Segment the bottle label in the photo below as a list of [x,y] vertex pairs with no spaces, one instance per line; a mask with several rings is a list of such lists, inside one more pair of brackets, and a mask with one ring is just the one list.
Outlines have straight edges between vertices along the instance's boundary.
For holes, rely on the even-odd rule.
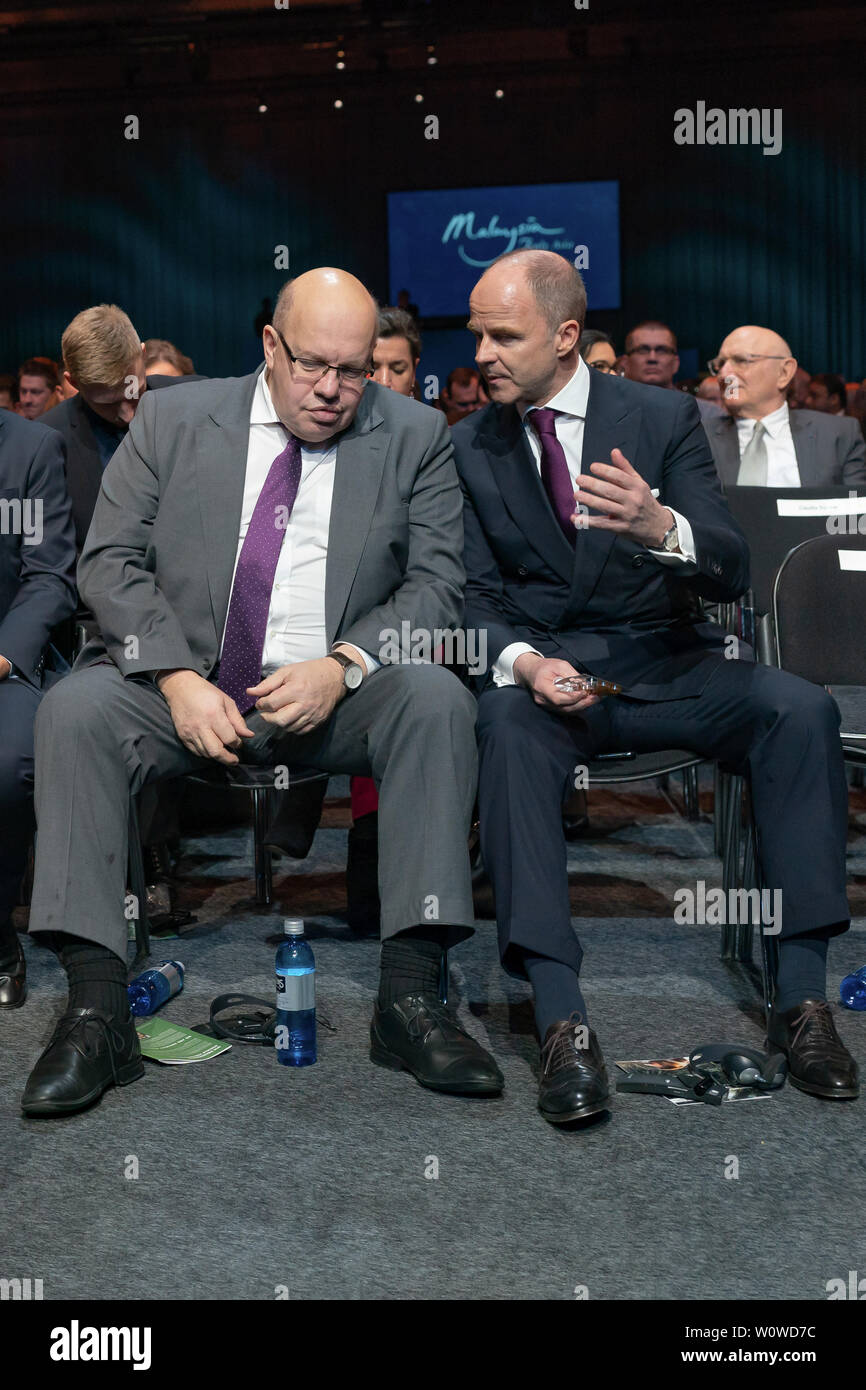
[[161,974],[167,981],[172,995],[180,991],[182,987],[182,980],[180,974],[175,966],[169,962],[165,962],[159,966],[155,973]]
[[283,974],[278,972],[276,976],[276,1007],[278,1011],[300,1011],[315,1009],[315,971],[311,970],[301,974]]

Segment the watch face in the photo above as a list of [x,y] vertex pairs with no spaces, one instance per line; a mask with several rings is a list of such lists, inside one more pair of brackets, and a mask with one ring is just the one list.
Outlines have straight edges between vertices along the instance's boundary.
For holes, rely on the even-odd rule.
[[347,688],[351,690],[357,689],[361,684],[363,677],[363,673],[361,667],[356,663],[352,663],[346,670],[344,678],[344,682]]

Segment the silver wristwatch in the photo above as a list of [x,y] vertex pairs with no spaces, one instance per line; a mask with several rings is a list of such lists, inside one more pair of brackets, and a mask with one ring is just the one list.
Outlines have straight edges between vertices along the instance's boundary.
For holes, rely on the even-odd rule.
[[344,671],[343,684],[350,693],[358,688],[363,680],[364,672],[360,664],[343,652],[332,650],[327,653],[327,656],[337,661]]
[[679,539],[677,525],[675,521],[674,523],[663,536],[662,543],[662,548],[667,552],[675,552],[679,550]]

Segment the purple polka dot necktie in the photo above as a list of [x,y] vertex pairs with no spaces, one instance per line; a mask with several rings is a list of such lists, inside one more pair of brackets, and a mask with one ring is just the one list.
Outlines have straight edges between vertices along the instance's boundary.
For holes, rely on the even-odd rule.
[[245,714],[256,702],[247,695],[247,687],[258,685],[262,675],[262,660],[275,573],[287,523],[296,500],[302,473],[301,445],[297,438],[291,434],[288,443],[272,464],[255,506],[237,563],[225,629],[217,686],[235,701],[241,714]]
[[576,511],[577,505],[564,451],[556,434],[555,423],[560,411],[547,407],[531,409],[528,419],[538,433],[541,449],[541,478],[547,494],[565,537],[571,545],[575,545],[576,531],[571,517]]

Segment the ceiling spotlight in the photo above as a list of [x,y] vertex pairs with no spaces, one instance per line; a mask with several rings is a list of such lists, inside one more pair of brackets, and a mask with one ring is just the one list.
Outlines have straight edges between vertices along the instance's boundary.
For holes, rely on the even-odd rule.
[[258,108],[257,107],[259,113],[262,114],[266,113],[269,110],[267,104],[263,103],[259,103]]
[[333,104],[335,109],[342,109],[344,104],[341,99],[336,99]]
[[345,57],[345,51],[341,49],[337,51],[337,57],[341,59]]
[[432,66],[437,64],[438,60],[435,54],[435,45],[428,45],[427,50],[428,54],[427,61],[428,65]]
[[413,100],[417,103],[421,103],[424,99],[422,93],[416,93]]
[[337,70],[344,70],[346,65],[344,61],[338,60],[335,65]]
[[499,88],[495,90],[494,96],[498,99],[502,99],[504,96],[504,89]]

